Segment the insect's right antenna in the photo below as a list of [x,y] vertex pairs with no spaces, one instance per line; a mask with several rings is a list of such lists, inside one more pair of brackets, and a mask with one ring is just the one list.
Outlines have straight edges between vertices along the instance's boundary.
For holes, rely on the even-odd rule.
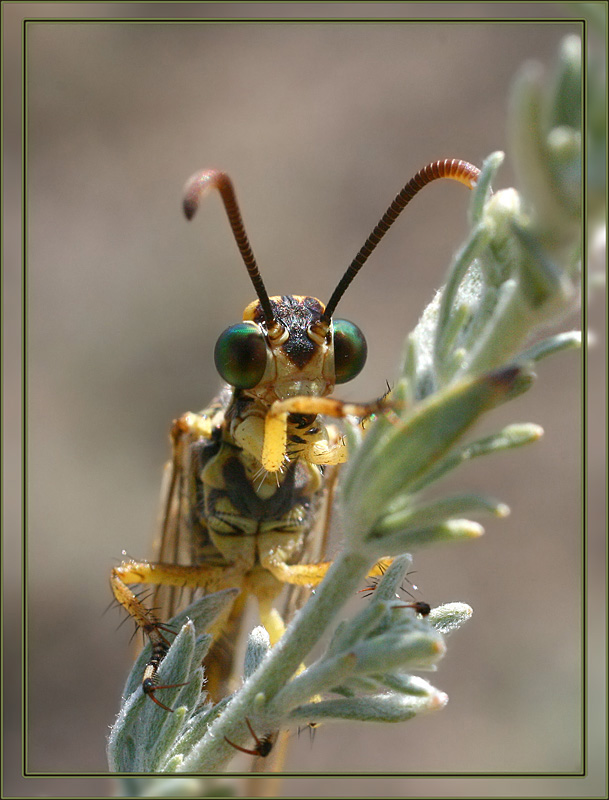
[[439,178],[447,178],[459,181],[471,189],[475,186],[481,171],[473,165],[465,161],[454,159],[444,159],[430,163],[417,172],[398,194],[368,238],[353,261],[344,274],[332,295],[319,322],[328,325],[338,303],[344,293],[357,273],[366,261],[394,221],[414,196],[425,186],[432,181]]
[[260,302],[266,324],[269,329],[274,326],[276,322],[268,295],[263,282],[245,230],[232,183],[229,177],[225,172],[213,169],[200,171],[191,176],[185,185],[183,196],[183,210],[188,220],[192,219],[198,207],[200,200],[213,188],[218,189],[225,207],[234,237]]

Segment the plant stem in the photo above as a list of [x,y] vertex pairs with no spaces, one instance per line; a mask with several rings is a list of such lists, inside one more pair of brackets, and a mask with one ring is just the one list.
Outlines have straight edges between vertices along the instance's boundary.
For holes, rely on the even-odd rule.
[[288,682],[339,610],[354,593],[371,564],[370,558],[353,552],[343,552],[337,557],[319,588],[300,612],[281,639],[224,712],[210,727],[205,736],[178,768],[178,772],[217,772],[234,754],[234,749],[225,741],[224,736],[234,741],[243,731],[245,718],[257,714],[264,719],[266,703]]

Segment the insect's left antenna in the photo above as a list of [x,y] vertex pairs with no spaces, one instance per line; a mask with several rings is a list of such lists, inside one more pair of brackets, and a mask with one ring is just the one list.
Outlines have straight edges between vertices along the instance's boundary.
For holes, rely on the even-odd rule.
[[202,170],[191,176],[185,185],[183,196],[183,210],[188,220],[192,219],[198,207],[200,200],[212,189],[217,189],[220,193],[238,247],[260,302],[267,328],[273,327],[276,323],[270,301],[244,228],[243,222],[232,183],[229,177],[225,172],[217,170]]

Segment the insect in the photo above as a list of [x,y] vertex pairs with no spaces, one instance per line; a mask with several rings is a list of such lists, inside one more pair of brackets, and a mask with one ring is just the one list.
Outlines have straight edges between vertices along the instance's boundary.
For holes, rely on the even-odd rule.
[[[223,171],[207,170],[194,173],[185,186],[183,206],[186,217],[191,220],[203,196],[216,189],[221,196],[236,243],[258,298],[244,310],[243,320],[223,331],[215,345],[215,366],[227,385],[213,402],[200,413],[186,413],[174,422],[171,430],[172,456],[166,470],[166,491],[161,517],[161,535],[157,562],[126,561],[112,571],[111,584],[115,597],[151,641],[154,652],[143,674],[142,690],[164,708],[168,708],[155,696],[157,668],[169,646],[163,621],[173,615],[182,590],[211,592],[235,586],[241,590],[233,605],[212,627],[215,644],[205,660],[209,694],[217,700],[228,691],[232,657],[246,598],[256,597],[261,621],[274,645],[285,630],[285,620],[297,604],[296,594],[320,583],[331,563],[321,561],[331,513],[331,498],[339,464],[348,459],[347,447],[336,425],[326,421],[351,416],[363,420],[390,407],[390,396],[370,403],[347,403],[330,397],[335,385],[349,382],[363,369],[368,351],[363,333],[355,323],[333,317],[338,303],[353,279],[397,217],[419,190],[435,179],[451,178],[473,189],[480,171],[467,162],[447,159],[424,166],[399,192],[344,274],[325,306],[313,296],[268,296],[248,240],[231,180]],[[162,611],[148,609],[128,586],[139,582],[157,586],[154,605]],[[273,606],[286,583],[293,589],[282,614]]]

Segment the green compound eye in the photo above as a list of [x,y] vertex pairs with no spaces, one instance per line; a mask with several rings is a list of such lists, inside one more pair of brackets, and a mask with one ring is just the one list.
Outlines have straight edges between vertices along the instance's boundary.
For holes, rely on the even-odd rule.
[[265,372],[267,357],[267,350],[265,339],[258,326],[252,322],[241,322],[226,329],[220,336],[217,341],[214,352],[214,359],[216,368],[221,377],[235,388],[244,389],[252,388],[259,383]]
[[367,356],[367,344],[364,336],[360,329],[353,323],[346,320],[337,319],[333,321],[334,329],[334,345],[335,375],[336,383],[344,383],[351,380],[360,373],[365,364]]

